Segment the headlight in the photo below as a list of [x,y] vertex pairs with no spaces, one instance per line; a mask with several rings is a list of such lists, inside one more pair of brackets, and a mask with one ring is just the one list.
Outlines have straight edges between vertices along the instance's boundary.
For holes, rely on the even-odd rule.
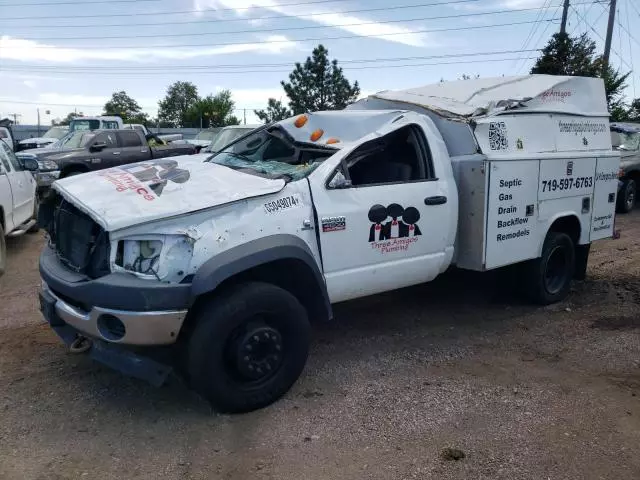
[[40,171],[44,172],[57,170],[59,169],[58,165],[55,161],[49,160],[40,160],[38,161],[39,169]]
[[146,235],[144,236],[136,236],[118,240],[114,246],[116,251],[114,271],[127,271],[144,278],[173,282],[181,281],[186,275],[193,251],[192,242],[188,237],[181,235]]

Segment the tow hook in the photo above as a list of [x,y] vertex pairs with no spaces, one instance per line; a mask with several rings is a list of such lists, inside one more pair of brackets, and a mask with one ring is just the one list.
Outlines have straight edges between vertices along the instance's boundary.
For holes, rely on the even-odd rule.
[[92,341],[84,336],[79,335],[72,343],[69,347],[69,352],[73,354],[79,354],[87,352],[92,346]]

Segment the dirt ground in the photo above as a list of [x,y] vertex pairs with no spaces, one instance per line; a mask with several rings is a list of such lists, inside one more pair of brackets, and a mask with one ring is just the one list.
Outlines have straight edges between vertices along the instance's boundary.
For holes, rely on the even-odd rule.
[[[587,281],[577,284],[567,302],[545,308],[532,307],[504,294],[489,275],[453,273],[436,282],[337,306],[335,323],[317,326],[312,351],[304,376],[284,399],[264,410],[245,415],[223,416],[212,413],[207,404],[176,380],[160,390],[113,372],[82,356],[70,355],[41,319],[37,309],[37,256],[43,242],[41,234],[9,240],[9,271],[0,280],[0,479],[298,479],[638,479],[640,470],[640,211],[618,218],[621,239],[597,243],[592,251]],[[447,447],[461,449],[465,458],[446,461],[441,452]]]

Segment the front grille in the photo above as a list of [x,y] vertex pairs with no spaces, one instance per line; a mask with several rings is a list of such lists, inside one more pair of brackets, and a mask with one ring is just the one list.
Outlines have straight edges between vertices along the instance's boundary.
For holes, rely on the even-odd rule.
[[87,215],[68,202],[62,200],[55,210],[52,237],[57,255],[61,262],[70,269],[79,273],[85,274],[92,278],[97,278],[109,273],[109,246],[108,237],[105,231]]

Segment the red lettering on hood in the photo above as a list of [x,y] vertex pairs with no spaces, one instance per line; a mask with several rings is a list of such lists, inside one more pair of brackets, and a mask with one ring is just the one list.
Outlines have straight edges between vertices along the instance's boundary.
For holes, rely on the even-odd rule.
[[143,198],[148,201],[152,201],[157,198],[147,190],[143,184],[138,181],[135,177],[127,172],[117,169],[113,169],[99,172],[97,174],[115,186],[117,192],[124,192],[128,190],[132,190]]

